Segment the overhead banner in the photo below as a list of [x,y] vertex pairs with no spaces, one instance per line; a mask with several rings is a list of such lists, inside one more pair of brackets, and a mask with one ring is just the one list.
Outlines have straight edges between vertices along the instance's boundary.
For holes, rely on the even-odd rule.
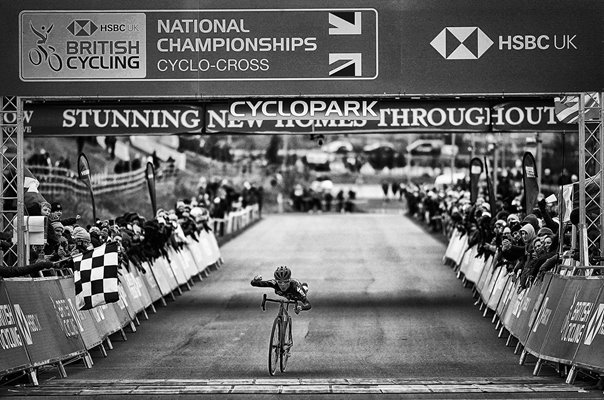
[[502,2],[470,0],[405,0],[395,2],[348,0],[330,4],[314,0],[284,2],[272,0],[262,2],[223,0],[164,2],[156,0],[106,1],[102,3],[61,0],[42,5],[38,0],[0,1],[2,19],[0,51],[7,56],[0,58],[4,95],[67,97],[176,98],[181,99],[274,96],[397,96],[574,93],[601,90],[604,85],[602,68],[604,3],[600,0],[571,1],[513,0]]
[[37,103],[27,104],[24,113],[25,135],[32,137],[45,136],[87,136],[202,133],[232,132],[240,134],[253,133],[295,133],[318,132],[330,133],[371,132],[465,132],[576,131],[578,126],[563,124],[557,121],[552,99],[537,99],[523,98],[504,102],[455,100],[447,101],[390,101],[363,99],[244,100],[227,103],[201,103],[195,104],[147,103]]
[[134,103],[130,104],[114,103],[110,104],[88,103],[76,103],[54,104],[45,103],[43,104],[26,104],[24,112],[24,123],[25,135],[33,137],[42,136],[87,136],[165,134],[194,133],[201,133],[203,122],[203,110],[201,106],[172,104],[166,103]]
[[356,99],[343,100],[329,99],[300,99],[298,100],[244,100],[232,102],[228,104],[208,104],[206,112],[206,132],[264,133],[311,132],[336,132],[340,133],[361,132],[497,132],[577,130],[575,126],[562,124],[557,121],[553,101],[538,99],[509,101],[505,103],[493,103],[485,101],[387,101]]

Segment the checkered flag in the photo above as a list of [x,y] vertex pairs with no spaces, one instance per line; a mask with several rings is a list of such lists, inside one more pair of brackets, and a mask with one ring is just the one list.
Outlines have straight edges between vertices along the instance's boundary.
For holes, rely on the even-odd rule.
[[118,243],[114,242],[105,244],[74,257],[74,279],[76,298],[76,303],[79,310],[91,309],[97,306],[113,302],[119,301],[118,282],[118,267],[119,263],[118,254]]

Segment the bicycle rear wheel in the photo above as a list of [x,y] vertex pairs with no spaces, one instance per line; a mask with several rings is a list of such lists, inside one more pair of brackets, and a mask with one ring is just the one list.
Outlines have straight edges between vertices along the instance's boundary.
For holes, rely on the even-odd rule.
[[281,348],[280,371],[284,372],[286,368],[288,360],[291,355],[291,349],[293,345],[292,328],[292,318],[287,318],[284,324],[285,325],[283,333],[282,344]]
[[275,374],[280,355],[281,355],[281,318],[275,318],[272,329],[271,334],[269,345],[268,365],[269,373],[271,376]]

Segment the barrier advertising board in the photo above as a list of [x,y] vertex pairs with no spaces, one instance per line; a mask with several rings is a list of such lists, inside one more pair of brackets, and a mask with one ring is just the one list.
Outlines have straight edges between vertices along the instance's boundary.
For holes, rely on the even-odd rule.
[[529,333],[535,321],[550,283],[552,276],[551,274],[546,274],[541,282],[535,283],[532,285],[520,309],[516,310],[516,319],[512,320],[510,331],[513,331],[513,335],[523,344],[526,343]]
[[584,329],[584,334],[579,344],[579,348],[574,360],[575,363],[581,366],[591,366],[596,367],[599,371],[604,372],[604,288],[601,287],[597,301],[593,304],[591,314]]
[[260,3],[247,0],[210,0],[199,3],[181,1],[168,3],[152,0],[81,2],[62,0],[42,4],[36,0],[0,1],[0,14],[3,18],[0,66],[5,94],[24,96],[217,98],[227,97],[351,95],[394,96],[453,94],[513,94],[599,91],[603,87],[602,58],[604,51],[602,40],[604,5],[600,0],[571,1],[511,0],[504,2],[469,0],[407,0],[394,2],[349,0],[332,4],[314,0],[287,2],[270,0]]
[[76,322],[86,349],[90,349],[96,346],[102,342],[103,338],[102,334],[99,331],[89,310],[77,310],[75,296],[75,287],[73,277],[62,277],[57,279],[63,291],[67,303],[71,310]]
[[552,281],[560,280],[565,282],[565,287],[557,308],[553,316],[548,333],[541,349],[541,354],[556,361],[566,361],[570,363],[573,359],[580,343],[584,338],[593,310],[603,283],[600,279],[582,279],[578,277],[571,278],[555,276]]
[[8,299],[6,291],[6,284],[4,280],[0,280],[0,372],[7,372],[15,370],[20,370],[30,365],[30,363],[24,345],[24,341],[20,331],[26,330],[24,326],[19,329],[19,324],[24,325],[27,321],[23,318],[19,318],[13,307]]
[[[76,318],[75,318],[59,283],[56,278],[13,278],[5,280],[8,296],[13,306],[23,340],[33,366],[43,365],[51,361],[58,361],[79,354],[85,350]],[[35,297],[32,293],[36,293]]]
[[558,277],[553,277],[550,282],[547,290],[544,295],[541,306],[532,325],[529,335],[525,345],[525,349],[532,354],[540,357],[542,356],[541,349],[548,333],[552,326],[552,321],[556,313],[565,287],[566,281]]

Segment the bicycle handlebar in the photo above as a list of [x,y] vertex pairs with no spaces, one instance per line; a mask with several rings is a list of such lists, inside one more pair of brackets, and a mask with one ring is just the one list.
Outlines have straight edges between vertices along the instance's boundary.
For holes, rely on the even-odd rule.
[[293,300],[283,299],[284,300],[279,300],[267,298],[267,294],[263,294],[263,298],[262,302],[261,307],[263,311],[266,311],[266,302],[272,302],[286,304],[297,304],[297,301]]

